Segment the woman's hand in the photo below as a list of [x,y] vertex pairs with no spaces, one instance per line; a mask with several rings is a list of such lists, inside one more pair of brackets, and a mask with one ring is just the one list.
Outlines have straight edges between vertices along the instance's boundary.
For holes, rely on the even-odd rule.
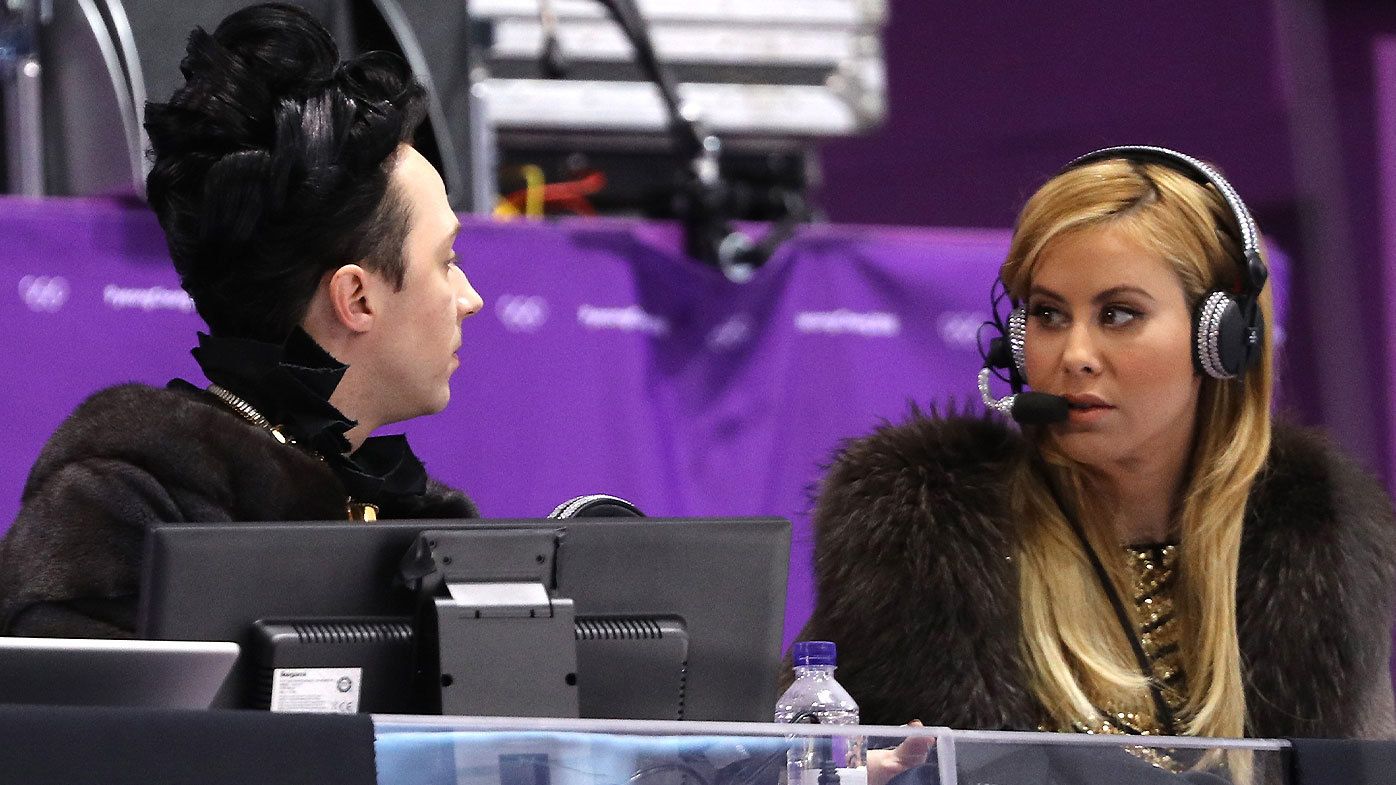
[[[867,754],[867,769],[868,785],[884,785],[894,777],[902,772],[925,763],[934,741],[933,737],[909,737],[896,747],[892,749],[869,750]],[[920,720],[913,720],[905,726],[917,728],[924,727]]]

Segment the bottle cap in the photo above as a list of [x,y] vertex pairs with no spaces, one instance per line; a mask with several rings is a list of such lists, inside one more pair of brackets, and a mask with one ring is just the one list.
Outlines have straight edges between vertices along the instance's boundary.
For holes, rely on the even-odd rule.
[[836,666],[837,662],[836,647],[835,643],[828,641],[801,641],[793,644],[792,651],[792,658],[794,666]]

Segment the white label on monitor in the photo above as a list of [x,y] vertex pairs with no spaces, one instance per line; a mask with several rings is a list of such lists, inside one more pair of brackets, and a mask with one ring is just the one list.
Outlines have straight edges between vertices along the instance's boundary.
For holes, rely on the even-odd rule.
[[299,713],[329,713],[352,714],[358,712],[361,689],[362,668],[277,668],[273,674],[270,710],[274,712]]

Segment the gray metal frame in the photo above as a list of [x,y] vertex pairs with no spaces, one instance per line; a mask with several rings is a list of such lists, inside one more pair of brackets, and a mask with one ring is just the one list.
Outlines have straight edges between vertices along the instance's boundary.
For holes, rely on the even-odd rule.
[[0,90],[3,94],[5,131],[6,181],[3,185],[6,192],[30,196],[41,196],[44,191],[41,66],[37,50],[38,27],[41,9],[38,0],[22,0],[18,5],[0,9],[0,21],[16,36],[10,41],[0,41],[0,47],[13,47],[10,62],[0,61]]

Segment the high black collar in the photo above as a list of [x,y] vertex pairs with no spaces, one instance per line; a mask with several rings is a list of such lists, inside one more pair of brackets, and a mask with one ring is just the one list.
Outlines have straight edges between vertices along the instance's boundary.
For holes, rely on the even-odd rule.
[[426,473],[402,435],[368,438],[352,455],[346,433],[356,425],[328,401],[348,367],[334,358],[301,329],[296,327],[282,345],[248,339],[212,336],[199,333],[199,345],[191,351],[208,380],[240,397],[299,444],[324,459],[354,500],[382,504],[422,495],[426,488]]

